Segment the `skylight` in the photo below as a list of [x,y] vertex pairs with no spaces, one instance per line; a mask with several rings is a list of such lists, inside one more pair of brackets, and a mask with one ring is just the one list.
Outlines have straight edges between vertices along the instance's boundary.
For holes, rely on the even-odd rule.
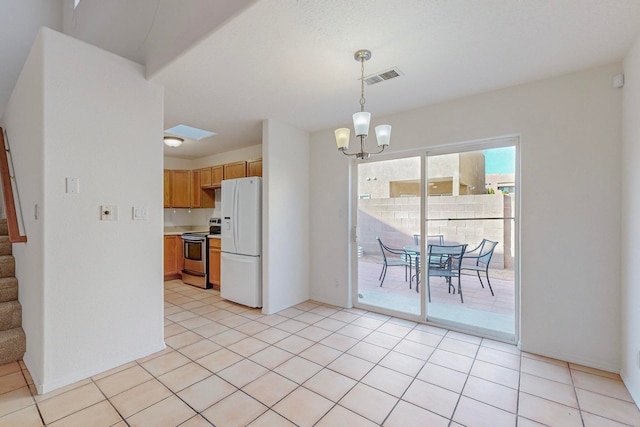
[[171,128],[165,130],[164,132],[171,135],[178,136],[195,140],[199,140],[207,137],[215,135],[215,133],[181,124]]

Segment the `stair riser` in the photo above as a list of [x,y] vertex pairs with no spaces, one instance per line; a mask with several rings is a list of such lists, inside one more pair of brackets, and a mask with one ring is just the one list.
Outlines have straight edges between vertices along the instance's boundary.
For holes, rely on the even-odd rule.
[[26,337],[21,327],[9,330],[0,332],[0,366],[16,361],[21,360],[26,350]]
[[0,303],[11,301],[18,300],[18,290],[17,283],[15,286],[7,287],[0,287]]
[[0,235],[8,235],[8,226],[5,221],[4,223],[0,223]]
[[15,263],[14,258],[10,256],[11,257],[3,257],[0,261],[0,277],[11,277],[15,276]]
[[16,328],[21,327],[21,323],[22,313],[21,305],[16,301],[9,302],[0,304],[0,331],[3,331]]
[[9,243],[8,237],[2,236],[0,236],[0,255],[11,255],[12,253],[12,245],[10,241]]

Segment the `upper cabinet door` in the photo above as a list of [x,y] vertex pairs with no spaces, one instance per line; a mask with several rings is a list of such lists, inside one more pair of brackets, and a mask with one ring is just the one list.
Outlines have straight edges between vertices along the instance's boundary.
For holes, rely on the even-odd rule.
[[237,162],[226,164],[224,166],[224,180],[246,177],[246,167],[247,161],[240,161],[242,162]]
[[262,177],[262,159],[258,159],[256,160],[251,160],[247,162],[247,176],[255,176]]
[[172,170],[172,183],[171,188],[172,208],[191,208],[191,202],[190,189],[191,185],[191,171],[187,170]]
[[224,173],[224,167],[221,165],[217,166],[215,166],[211,167],[211,185],[214,187],[220,187],[223,179]]

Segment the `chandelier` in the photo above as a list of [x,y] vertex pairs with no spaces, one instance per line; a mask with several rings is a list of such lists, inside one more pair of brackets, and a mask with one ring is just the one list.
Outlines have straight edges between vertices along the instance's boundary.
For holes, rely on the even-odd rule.
[[343,154],[365,160],[369,158],[371,154],[379,154],[388,146],[390,141],[391,125],[380,125],[375,128],[377,143],[380,151],[374,152],[366,152],[364,149],[364,139],[368,136],[371,114],[364,110],[365,105],[364,88],[365,83],[364,76],[364,62],[371,58],[371,52],[368,50],[358,50],[354,55],[354,59],[361,62],[361,85],[360,112],[353,113],[353,121],[356,138],[360,138],[360,151],[355,153],[347,153],[349,146],[350,128],[340,128],[335,130],[335,135],[337,147]]

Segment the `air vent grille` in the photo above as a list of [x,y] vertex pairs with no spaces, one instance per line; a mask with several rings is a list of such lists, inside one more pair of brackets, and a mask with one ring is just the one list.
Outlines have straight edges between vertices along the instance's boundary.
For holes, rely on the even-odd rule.
[[367,85],[371,85],[375,84],[394,78],[395,78],[400,76],[404,74],[396,67],[373,75],[365,77],[364,80]]

